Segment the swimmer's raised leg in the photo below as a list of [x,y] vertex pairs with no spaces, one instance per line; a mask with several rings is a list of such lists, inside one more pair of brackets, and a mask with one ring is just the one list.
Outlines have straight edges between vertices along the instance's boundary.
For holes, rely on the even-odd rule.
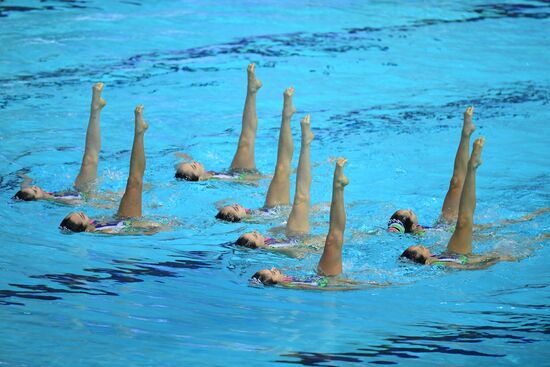
[[455,230],[447,246],[447,251],[462,254],[470,254],[472,251],[472,239],[473,217],[476,204],[476,174],[478,166],[481,164],[481,154],[485,139],[481,137],[475,140],[471,156],[467,166],[467,171],[461,196],[460,201],[456,226]]
[[474,109],[473,107],[468,107],[464,113],[464,121],[459,146],[455,158],[453,174],[450,183],[449,188],[443,203],[441,214],[442,219],[451,222],[455,221],[457,217],[460,200],[468,165],[470,138],[475,129],[472,120]]
[[333,181],[333,191],[330,212],[330,224],[329,231],[326,238],[324,250],[318,265],[318,273],[324,275],[339,275],[342,271],[342,255],[343,239],[346,223],[346,215],[344,205],[344,188],[349,182],[348,178],[343,173],[344,166],[348,161],[344,158],[339,158],[336,164]]
[[296,110],[292,102],[292,97],[295,89],[291,87],[286,89],[283,95],[284,101],[281,126],[279,138],[277,159],[274,176],[270,184],[266,197],[264,208],[270,208],[279,205],[286,205],[290,204],[290,184],[291,164],[294,147],[290,125],[292,117]]
[[311,142],[314,138],[314,134],[311,132],[310,119],[309,113],[301,121],[301,129],[302,133],[300,154],[297,172],[295,196],[291,212],[287,221],[286,232],[287,236],[291,236],[299,234],[304,234],[309,232],[309,216],[311,176],[310,148]]
[[100,96],[104,86],[104,83],[96,83],[92,89],[93,93],[92,98],[90,116],[86,136],[85,149],[81,165],[80,171],[75,181],[74,187],[80,191],[89,191],[97,177],[97,172],[99,152],[101,148],[100,121],[100,115],[101,111],[106,104],[106,101]]
[[143,179],[146,163],[144,151],[144,134],[149,125],[143,119],[143,105],[138,105],[135,109],[135,128],[133,145],[131,155],[129,176],[127,182],[125,192],[121,200],[118,212],[118,217],[141,217],[142,213],[142,193]]
[[258,80],[256,79],[254,70],[255,64],[250,63],[247,70],[248,76],[247,94],[243,113],[241,134],[239,140],[237,149],[230,167],[231,170],[254,170],[256,169],[254,152],[256,133],[258,122],[256,111],[256,94],[263,84]]

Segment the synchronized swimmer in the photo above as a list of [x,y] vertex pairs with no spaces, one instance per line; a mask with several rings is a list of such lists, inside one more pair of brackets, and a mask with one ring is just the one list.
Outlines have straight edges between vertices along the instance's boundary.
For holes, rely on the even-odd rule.
[[[473,255],[473,220],[476,203],[476,173],[481,161],[481,154],[485,141],[483,137],[476,139],[470,157],[469,152],[470,138],[475,129],[472,120],[474,109],[469,106],[464,113],[464,120],[450,184],[436,226],[451,228],[456,224],[444,254],[434,255],[423,245],[409,246],[399,258],[424,265],[437,265],[460,269],[482,269],[502,261],[518,261],[517,257],[496,253]],[[372,282],[362,283],[342,277],[342,253],[346,220],[343,191],[350,181],[344,174],[345,158],[338,158],[334,171],[329,226],[315,276],[305,277],[288,276],[276,268],[259,270],[251,278],[252,283],[302,289],[351,289],[390,285]],[[114,221],[95,221],[82,212],[71,212],[60,222],[60,228],[71,232],[95,232],[109,234],[121,234],[141,229],[141,234],[158,233],[162,225],[142,220],[142,201],[143,179],[146,163],[144,148],[144,136],[148,126],[143,117],[143,105],[135,107],[134,135],[127,183]],[[268,238],[255,230],[241,235],[234,245],[250,248],[278,251],[305,244],[310,230],[309,218],[311,181],[311,142],[315,139],[311,129],[311,118],[308,113],[301,121],[301,142],[294,198],[285,228],[286,239]],[[256,95],[263,84],[255,77],[255,66],[251,62],[247,69],[247,92],[242,118],[242,126],[237,149],[227,172],[207,171],[201,163],[188,159],[176,165],[176,178],[191,181],[200,181],[212,179],[238,181],[257,180],[262,177],[257,171],[254,152],[258,120],[256,110]],[[293,103],[294,87],[288,87],[283,94],[283,108],[275,170],[262,208],[253,210],[236,203],[221,208],[216,216],[219,220],[234,222],[253,217],[258,217],[279,207],[290,206],[290,186],[291,164],[294,148],[291,130],[291,121],[296,109]],[[100,114],[106,103],[102,97],[103,83],[93,85],[92,100],[84,153],[80,170],[74,184],[75,191],[61,192],[47,192],[37,186],[30,186],[27,178],[13,198],[26,201],[45,199],[65,202],[80,201],[94,191],[101,145],[100,126]],[[388,232],[419,234],[432,227],[419,225],[417,215],[410,209],[400,209],[393,214],[388,223]],[[547,212],[549,208],[544,208],[520,219],[501,222],[507,224],[531,219],[535,216]]]
[[[472,119],[474,108],[469,106],[464,113],[464,119],[459,146],[455,157],[453,173],[448,190],[443,203],[440,216],[436,226],[448,226],[455,222],[457,218],[461,196],[467,171],[469,152],[470,138],[475,129]],[[392,214],[388,223],[388,230],[393,232],[418,234],[423,232],[430,227],[419,225],[418,218],[412,209],[401,209]]]
[[75,190],[55,192],[47,192],[37,185],[29,186],[26,180],[19,191],[15,194],[15,198],[26,201],[39,200],[55,200],[65,202],[78,200],[82,200],[82,193],[88,193],[94,188],[97,178],[97,173],[99,158],[99,154],[101,147],[100,120],[100,116],[102,109],[106,106],[106,101],[100,96],[104,87],[103,83],[96,83],[92,89],[92,96],[90,116],[87,130],[84,154],[82,159],[80,171],[75,180],[74,185]]
[[132,228],[141,228],[148,229],[153,231],[161,226],[157,224],[144,222],[138,220],[142,215],[142,198],[143,178],[146,165],[146,161],[144,151],[144,135],[149,125],[143,120],[143,105],[138,105],[135,109],[135,123],[133,144],[131,154],[129,175],[127,181],[125,192],[121,200],[115,221],[107,222],[101,222],[93,220],[82,212],[71,212],[64,218],[60,224],[61,228],[75,232],[99,232],[109,234],[117,234],[125,230]]
[[179,163],[176,167],[175,177],[189,181],[202,181],[210,179],[235,180],[250,179],[259,178],[256,168],[255,157],[255,143],[258,120],[256,110],[256,95],[262,84],[255,76],[255,66],[252,62],[247,69],[247,92],[242,120],[242,128],[236,152],[234,156],[228,172],[223,172],[207,171],[202,164],[196,161],[186,162]]

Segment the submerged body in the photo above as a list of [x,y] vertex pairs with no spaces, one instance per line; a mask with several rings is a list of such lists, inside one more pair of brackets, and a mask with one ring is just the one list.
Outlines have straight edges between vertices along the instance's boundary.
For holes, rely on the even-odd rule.
[[[475,129],[472,120],[474,108],[469,106],[464,113],[464,117],[460,140],[455,158],[453,172],[448,189],[442,207],[440,217],[437,223],[454,223],[457,219],[459,204],[466,175],[469,155],[469,150],[470,138]],[[416,213],[411,209],[400,209],[393,213],[388,222],[388,230],[392,232],[419,234],[429,227],[420,225]]]
[[290,126],[292,117],[296,110],[293,103],[294,88],[290,87],[283,92],[284,101],[279,139],[277,158],[274,175],[269,186],[263,208],[255,210],[246,208],[239,204],[228,205],[221,208],[216,216],[217,219],[233,222],[239,222],[244,219],[260,215],[267,210],[280,206],[286,206],[290,204],[290,184],[291,164],[294,147]]
[[14,198],[26,201],[41,200],[46,200],[59,201],[65,203],[78,203],[82,198],[81,193],[86,193],[92,190],[97,179],[97,171],[99,158],[99,154],[101,147],[100,120],[100,116],[102,109],[106,106],[106,101],[102,98],[101,94],[104,87],[104,83],[96,83],[92,89],[92,95],[90,115],[86,134],[85,147],[80,170],[75,180],[74,185],[76,192],[70,191],[48,192],[36,185],[30,186],[29,183],[31,179],[27,178],[21,186],[21,189],[15,194]]
[[467,168],[459,205],[455,229],[447,245],[447,250],[444,254],[438,255],[434,255],[425,247],[421,245],[410,246],[401,254],[401,258],[405,258],[424,265],[440,265],[460,269],[482,269],[492,265],[500,261],[514,261],[518,259],[508,255],[501,255],[494,253],[478,255],[472,255],[472,242],[473,220],[476,203],[476,177],[477,169],[481,163],[481,154],[484,144],[484,138],[480,137],[475,141],[471,156],[467,164]]
[[346,221],[346,217],[344,205],[344,188],[348,185],[349,181],[342,171],[347,161],[343,158],[339,158],[336,164],[333,181],[333,191],[330,212],[330,224],[328,233],[326,237],[324,249],[318,264],[316,277],[300,278],[285,275],[278,268],[264,269],[257,272],[250,278],[253,283],[260,283],[266,285],[278,285],[286,287],[304,289],[325,289],[331,282],[338,283],[337,278],[332,278],[342,273],[342,256],[343,238]]
[[256,133],[258,124],[258,120],[256,112],[256,95],[262,84],[255,76],[255,66],[252,62],[247,69],[247,93],[242,120],[242,127],[236,152],[234,156],[230,167],[227,172],[217,172],[208,170],[200,163],[193,160],[176,164],[176,170],[175,177],[181,179],[189,181],[202,181],[211,179],[215,179],[236,181],[257,179],[261,177],[256,170],[255,155],[254,156]]
[[135,109],[135,119],[134,138],[131,155],[130,164],[130,169],[125,191],[119,205],[116,222],[97,222],[88,217],[84,212],[73,212],[68,214],[61,223],[59,227],[75,232],[99,232],[109,234],[115,234],[120,233],[122,229],[133,228],[148,228],[152,230],[160,227],[159,224],[142,222],[133,220],[129,221],[130,218],[138,218],[142,216],[142,203],[143,177],[146,164],[144,150],[144,135],[149,125],[143,120],[143,105],[138,105]]

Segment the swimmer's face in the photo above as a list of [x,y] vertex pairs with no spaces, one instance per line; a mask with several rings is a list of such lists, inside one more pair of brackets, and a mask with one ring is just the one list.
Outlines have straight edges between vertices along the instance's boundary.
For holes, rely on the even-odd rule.
[[409,249],[421,255],[426,258],[430,258],[431,257],[431,253],[428,248],[425,247],[421,245],[416,245],[414,246],[410,246]]
[[184,179],[190,181],[197,181],[201,179],[205,174],[205,169],[201,163],[194,161],[188,163],[181,163],[177,165],[176,172],[176,177]]
[[38,186],[34,185],[34,186],[24,188],[20,190],[22,194],[24,199],[22,200],[38,200],[43,199],[46,195],[45,191],[41,188]]
[[255,275],[255,277],[261,281],[262,283],[267,285],[281,283],[285,281],[285,275],[278,269],[274,267],[275,268],[269,269],[265,269],[258,271]]
[[263,235],[256,231],[252,231],[244,234],[240,236],[239,241],[238,239],[237,244],[247,247],[252,248],[259,248],[266,247],[265,243],[265,239]]
[[61,223],[61,226],[74,232],[79,232],[86,231],[90,224],[91,220],[85,213],[81,212],[71,212],[65,217]]
[[247,216],[247,212],[245,208],[239,204],[234,204],[226,206],[222,207],[217,216],[218,219],[234,222],[239,222],[243,218]]
[[420,264],[429,264],[431,257],[431,252],[425,247],[421,245],[415,245],[408,248],[401,254],[401,258],[406,258]]
[[391,217],[391,219],[396,219],[400,220],[403,224],[405,228],[405,232],[410,233],[414,233],[417,228],[418,224],[418,219],[415,213],[410,209],[402,209],[395,212]]
[[413,226],[414,227],[418,225],[418,219],[416,215],[413,211],[413,210],[409,208],[410,209],[403,209],[399,210],[396,212],[397,214],[407,218],[410,218],[411,221]]

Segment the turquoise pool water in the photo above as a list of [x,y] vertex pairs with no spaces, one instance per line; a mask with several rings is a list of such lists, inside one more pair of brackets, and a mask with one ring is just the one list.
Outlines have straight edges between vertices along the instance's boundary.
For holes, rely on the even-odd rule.
[[[259,1],[227,2],[201,1],[9,1],[0,1],[0,217],[3,225],[0,231],[0,363],[9,366],[94,366],[267,365],[352,366],[365,364],[532,366],[550,365],[550,345],[548,213],[524,224],[484,230],[474,248],[480,252],[496,248],[516,254],[532,254],[520,263],[501,263],[485,271],[447,271],[402,265],[395,259],[404,248],[418,240],[437,250],[445,247],[450,233],[436,232],[419,239],[393,237],[382,230],[389,215],[398,207],[412,207],[425,225],[435,222],[447,187],[465,106],[475,105],[476,136],[483,134],[487,141],[478,175],[476,222],[489,223],[518,217],[549,205],[550,147],[550,4],[544,1],[468,2]],[[312,202],[318,208],[311,217],[313,233],[326,234],[333,165],[329,157],[348,157],[346,203],[348,218],[344,255],[344,275],[360,280],[391,281],[401,285],[350,292],[318,292],[249,287],[247,280],[256,270],[275,265],[294,275],[313,274],[319,256],[314,253],[301,261],[263,252],[240,250],[226,244],[245,231],[283,225],[283,220],[259,224],[226,224],[215,221],[215,202],[237,200],[249,207],[262,206],[269,179],[254,187],[220,182],[191,183],[174,181],[175,152],[184,151],[216,170],[228,167],[238,138],[245,87],[246,65],[255,61],[257,76],[265,83],[258,95],[259,126],[256,153],[258,168],[265,173],[273,172],[283,90],[292,84],[296,89],[294,101],[298,111],[293,120],[296,164],[299,145],[299,117],[311,112],[314,132]],[[69,189],[80,165],[92,83],[105,82],[104,96],[108,103],[102,114],[101,190],[123,191],[127,174],[135,104],[143,103],[150,128],[146,136],[145,216],[178,223],[171,231],[148,236],[65,235],[56,228],[70,207],[43,202],[14,202],[11,198],[21,183],[17,173],[26,173],[47,190]],[[91,216],[109,216],[115,209],[82,207]]]

